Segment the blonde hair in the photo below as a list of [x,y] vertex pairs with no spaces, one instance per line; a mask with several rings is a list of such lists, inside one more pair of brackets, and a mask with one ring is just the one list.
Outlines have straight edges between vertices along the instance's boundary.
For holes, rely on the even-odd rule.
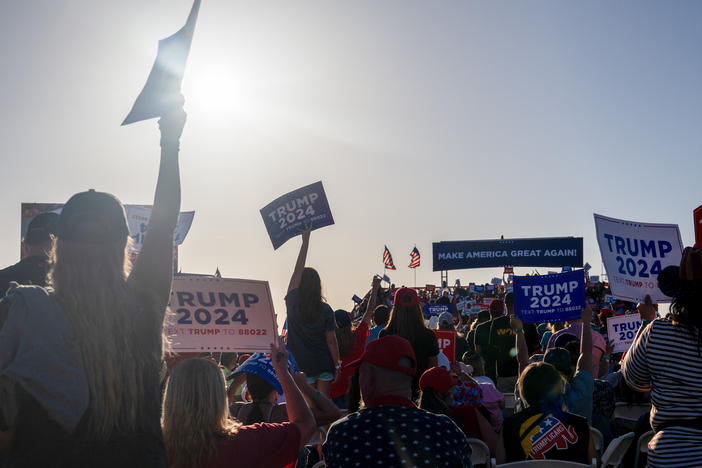
[[216,363],[206,359],[195,358],[184,360],[175,366],[169,379],[163,403],[162,420],[163,437],[170,468],[196,468],[211,459],[216,453],[218,444],[222,441],[235,435],[241,424],[232,419],[229,412],[224,378]]
[[[149,401],[158,401],[159,393],[158,373],[160,369],[162,325],[159,314],[155,313],[156,299],[143,292],[136,293],[128,282],[126,253],[128,237],[120,241],[103,244],[57,241],[55,251],[55,260],[48,281],[55,291],[55,298],[72,324],[73,333],[79,345],[90,394],[90,402],[83,420],[86,437],[92,440],[105,442],[112,434],[153,429],[148,417],[158,418],[158,413],[149,407]],[[146,331],[154,332],[153,340],[133,339]]]

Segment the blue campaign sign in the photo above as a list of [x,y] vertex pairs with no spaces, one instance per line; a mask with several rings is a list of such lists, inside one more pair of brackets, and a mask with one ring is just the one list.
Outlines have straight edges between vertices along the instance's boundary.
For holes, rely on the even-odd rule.
[[362,303],[362,299],[356,295],[353,295],[352,300],[354,302],[357,304],[361,304]]
[[275,250],[288,240],[300,234],[305,225],[311,225],[313,230],[334,224],[334,222],[322,183],[321,181],[291,192],[278,198],[260,210],[267,230]]
[[475,285],[474,288],[474,292],[478,293],[482,293],[485,291],[485,287],[482,285]]
[[539,323],[565,321],[576,319],[580,317],[585,303],[585,278],[583,269],[559,274],[539,276],[514,276],[514,305],[517,316],[525,323]]
[[583,238],[570,237],[556,238],[508,239],[437,242],[433,243],[433,271],[454,270],[461,269],[514,266],[542,267],[561,267],[566,266],[583,267]]
[[447,312],[451,313],[451,306],[447,304],[434,304],[430,305],[424,305],[424,313],[425,317],[436,316],[440,315],[442,313]]

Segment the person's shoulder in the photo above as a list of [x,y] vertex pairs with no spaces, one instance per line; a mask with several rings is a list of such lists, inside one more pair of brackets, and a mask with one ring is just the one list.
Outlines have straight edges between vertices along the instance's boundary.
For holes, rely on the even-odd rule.
[[366,412],[370,410],[364,409],[357,412],[351,413],[348,414],[332,423],[328,431],[328,436],[331,437],[338,432],[355,423],[357,424],[361,416],[361,412]]
[[566,413],[566,417],[564,418],[570,425],[574,426],[578,429],[585,430],[586,428],[589,434],[589,424],[586,417],[581,416],[576,414],[570,413]]
[[334,312],[332,307],[326,302],[322,301],[320,304],[320,308],[323,313],[325,314],[329,314],[333,316]]
[[293,289],[287,293],[284,299],[287,302],[298,299],[297,298],[299,293],[299,289],[298,288],[294,288],[296,289]]

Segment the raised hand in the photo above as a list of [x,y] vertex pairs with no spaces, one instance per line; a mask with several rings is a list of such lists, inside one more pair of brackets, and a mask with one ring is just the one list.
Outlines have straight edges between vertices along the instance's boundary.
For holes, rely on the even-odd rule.
[[161,142],[177,142],[182,134],[183,129],[187,118],[187,115],[183,109],[184,99],[181,94],[179,101],[158,121],[161,134]]
[[281,340],[281,344],[277,346],[272,343],[270,344],[272,364],[276,372],[279,377],[284,374],[288,373],[288,364],[289,354]]
[[639,303],[637,308],[642,320],[651,321],[655,320],[656,316],[656,311],[655,307],[652,302],[650,295],[646,295],[644,303]]

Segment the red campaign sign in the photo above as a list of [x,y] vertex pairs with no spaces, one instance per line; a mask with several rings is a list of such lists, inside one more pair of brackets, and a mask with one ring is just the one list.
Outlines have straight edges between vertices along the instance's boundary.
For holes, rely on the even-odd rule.
[[514,272],[514,268],[512,267],[504,267],[504,271],[503,274],[513,274]]
[[447,357],[452,364],[456,362],[456,332],[449,330],[434,330],[435,335],[436,333],[439,348]]
[[702,205],[695,209],[693,213],[694,225],[695,239],[695,243],[694,248],[702,248]]
[[436,288],[436,286],[434,285],[427,284],[425,288],[428,291],[434,291]]

